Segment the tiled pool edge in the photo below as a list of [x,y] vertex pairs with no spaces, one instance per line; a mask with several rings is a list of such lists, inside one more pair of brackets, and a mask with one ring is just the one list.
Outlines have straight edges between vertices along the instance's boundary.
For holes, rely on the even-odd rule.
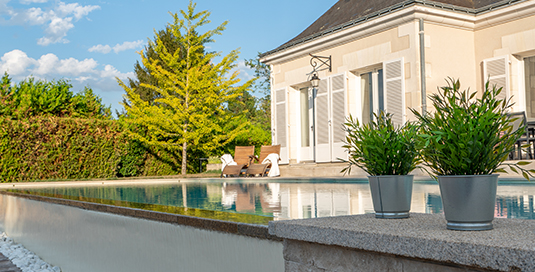
[[393,266],[399,266],[401,272],[415,263],[419,265],[439,266],[451,269],[439,271],[460,271],[464,269],[474,269],[478,271],[535,271],[535,222],[528,220],[498,218],[494,220],[495,230],[475,232],[463,232],[446,230],[443,215],[423,214],[412,214],[410,219],[395,220],[375,219],[374,214],[269,222],[269,233],[284,239],[284,255],[287,271],[298,269],[312,269],[338,270],[343,266],[364,271],[378,271],[387,263],[397,272]]
[[160,222],[193,227],[199,229],[229,233],[232,234],[276,241],[282,241],[281,238],[269,234],[268,227],[266,226],[241,223],[194,217],[182,215],[139,209],[124,207],[95,203],[79,201],[57,198],[26,194],[11,192],[0,190],[0,194],[23,198],[32,200],[73,207],[100,212],[108,213]]

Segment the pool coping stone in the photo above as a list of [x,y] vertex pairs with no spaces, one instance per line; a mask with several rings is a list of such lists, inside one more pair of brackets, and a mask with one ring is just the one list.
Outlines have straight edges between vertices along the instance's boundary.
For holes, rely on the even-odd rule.
[[411,213],[409,219],[376,219],[374,214],[343,216],[269,222],[269,233],[284,239],[295,240],[388,254],[411,258],[429,260],[436,262],[453,264],[470,267],[495,270],[506,271],[535,271],[535,220],[495,218],[493,222],[495,229],[486,231],[454,231],[446,229],[446,221],[443,214],[431,214]]

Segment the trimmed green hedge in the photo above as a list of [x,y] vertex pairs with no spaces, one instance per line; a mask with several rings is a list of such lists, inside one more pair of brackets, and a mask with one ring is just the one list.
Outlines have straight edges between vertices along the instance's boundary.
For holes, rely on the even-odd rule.
[[125,136],[119,124],[110,120],[83,119],[48,117],[36,117],[20,120],[0,119],[0,178],[3,182],[26,181],[54,179],[107,178],[115,177],[117,165],[126,151]]
[[34,117],[17,121],[7,118],[0,118],[0,182],[13,182],[43,180],[81,179],[96,178],[113,178],[119,176],[134,176],[167,175],[178,174],[176,167],[176,158],[168,152],[145,147],[128,139],[123,127],[120,123],[114,120],[83,119],[50,117]]

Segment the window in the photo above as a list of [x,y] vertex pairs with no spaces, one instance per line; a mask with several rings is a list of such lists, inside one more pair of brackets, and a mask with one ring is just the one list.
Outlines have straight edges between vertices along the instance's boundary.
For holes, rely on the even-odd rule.
[[361,81],[361,88],[362,122],[363,124],[368,123],[373,119],[373,112],[379,113],[380,111],[384,111],[383,69],[377,69],[373,71],[366,73],[360,75]]

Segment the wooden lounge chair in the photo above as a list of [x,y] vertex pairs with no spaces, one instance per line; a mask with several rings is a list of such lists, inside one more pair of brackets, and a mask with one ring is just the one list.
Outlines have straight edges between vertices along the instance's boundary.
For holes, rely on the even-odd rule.
[[223,170],[220,177],[227,176],[225,177],[232,176],[238,176],[241,174],[242,170],[248,168],[251,163],[254,157],[254,146],[235,146],[235,153],[233,159],[238,165],[227,165]]
[[252,164],[248,167],[246,172],[246,176],[266,176],[269,171],[271,167],[271,163],[262,164],[262,163],[266,157],[270,154],[274,153],[280,156],[280,145],[272,145],[270,146],[263,146],[261,147],[260,156],[258,157],[255,156],[254,159],[257,163]]

